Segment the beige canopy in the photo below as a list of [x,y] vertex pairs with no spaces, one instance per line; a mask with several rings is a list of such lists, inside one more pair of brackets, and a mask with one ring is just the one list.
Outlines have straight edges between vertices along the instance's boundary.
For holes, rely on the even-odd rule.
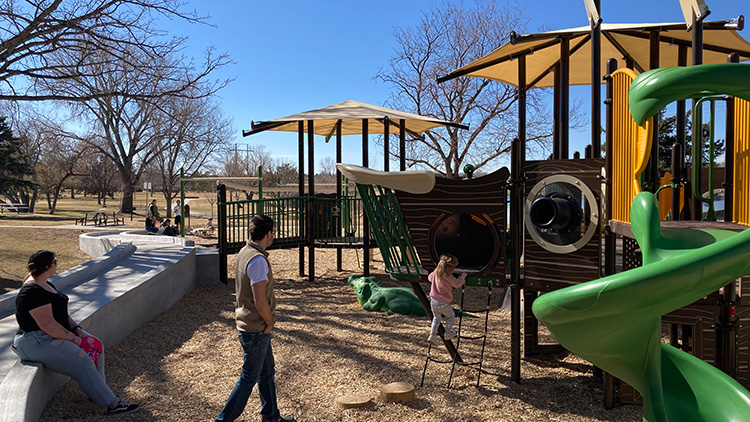
[[[438,79],[443,81],[462,76],[470,76],[497,80],[513,86],[518,85],[518,64],[516,58],[526,55],[527,81],[529,88],[553,87],[554,81],[552,67],[560,58],[560,41],[564,38],[570,38],[570,85],[589,85],[591,81],[591,66],[590,27],[581,27],[516,37],[493,52]],[[663,23],[659,24],[601,24],[601,69],[606,69],[606,61],[611,58],[618,59],[618,67],[625,67],[624,58],[632,58],[637,74],[649,69],[650,45],[650,33],[657,30],[660,36],[659,53],[660,68],[678,66],[678,45],[688,46],[688,64],[691,56],[692,32],[687,32],[685,23]],[[703,45],[703,63],[723,63],[727,61],[727,55],[732,52],[738,53],[743,61],[750,58],[750,43],[739,35],[736,30],[727,28],[724,22],[704,22]]]
[[386,118],[390,119],[389,133],[398,134],[400,129],[399,121],[404,119],[407,132],[414,134],[418,134],[439,126],[449,126],[468,129],[466,125],[441,120],[410,113],[390,109],[351,100],[321,108],[304,112],[290,116],[262,122],[252,122],[252,130],[243,132],[243,137],[267,130],[297,132],[299,128],[298,122],[304,122],[304,131],[307,132],[307,121],[313,120],[314,133],[318,135],[329,136],[333,134],[337,121],[342,120],[342,135],[354,135],[362,133],[362,120],[368,119],[368,133],[383,133],[383,122]]
[[378,185],[415,194],[424,194],[429,192],[434,188],[435,182],[435,173],[423,170],[411,171],[389,172],[383,172],[355,165],[337,163],[336,166],[338,170],[350,180],[356,183],[364,185]]

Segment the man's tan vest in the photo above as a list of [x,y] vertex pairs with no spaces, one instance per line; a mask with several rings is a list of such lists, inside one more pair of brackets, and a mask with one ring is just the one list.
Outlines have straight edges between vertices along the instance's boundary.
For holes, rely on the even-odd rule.
[[[235,277],[236,299],[236,326],[239,331],[248,332],[258,332],[263,331],[266,327],[265,321],[260,316],[255,307],[253,294],[249,277],[247,275],[246,269],[249,261],[261,254],[266,261],[269,254],[257,245],[249,242],[238,253]],[[269,263],[269,271],[265,294],[269,304],[272,315],[275,315],[276,302],[274,292],[274,277]]]

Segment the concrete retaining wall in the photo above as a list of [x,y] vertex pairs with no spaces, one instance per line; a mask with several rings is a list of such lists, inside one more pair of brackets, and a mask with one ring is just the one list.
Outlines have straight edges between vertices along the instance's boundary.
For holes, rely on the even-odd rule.
[[[136,251],[136,247],[130,243],[116,246],[101,256],[50,278],[50,281],[59,289],[78,284],[84,281],[92,278],[97,274],[103,273],[116,266],[124,259],[128,258]],[[15,301],[19,290],[15,290],[10,292],[0,295],[0,315],[6,315],[15,312]]]
[[173,236],[168,236],[149,233],[145,230],[131,230],[121,231],[105,231],[84,233],[79,236],[79,248],[85,253],[93,257],[97,257],[105,254],[111,250],[116,246],[123,243],[130,243],[152,245],[164,244],[165,246],[172,245],[177,245],[185,247],[194,246],[194,241],[191,239]]

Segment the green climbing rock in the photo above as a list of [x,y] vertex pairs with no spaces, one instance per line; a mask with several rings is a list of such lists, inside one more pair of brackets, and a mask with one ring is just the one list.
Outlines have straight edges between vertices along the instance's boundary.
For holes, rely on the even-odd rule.
[[417,297],[410,288],[402,287],[384,287],[379,283],[375,277],[365,277],[353,275],[349,277],[348,282],[355,290],[358,302],[368,311],[381,311],[390,314],[398,313],[399,314],[421,317],[428,316]]

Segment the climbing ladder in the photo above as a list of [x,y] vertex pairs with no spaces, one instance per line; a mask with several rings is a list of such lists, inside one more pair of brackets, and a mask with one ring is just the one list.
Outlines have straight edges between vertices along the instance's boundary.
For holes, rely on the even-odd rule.
[[[457,365],[472,368],[477,370],[477,386],[479,386],[482,369],[484,351],[485,351],[488,329],[488,320],[492,294],[493,284],[493,280],[488,280],[486,284],[488,293],[487,296],[487,303],[484,309],[474,310],[468,310],[464,309],[464,305],[466,293],[466,283],[461,288],[460,312],[458,318],[458,327],[456,341],[456,350],[460,352],[461,340],[477,341],[481,339],[481,349],[478,361],[466,362],[456,358],[456,353],[452,359],[446,360],[442,360],[432,356],[432,343],[428,343],[428,349],[420,385],[420,387],[423,387],[426,373],[429,362],[434,362],[440,364],[451,364],[451,369],[447,387],[451,388],[452,379]],[[462,335],[462,329],[464,312],[476,314],[484,312],[484,328],[481,334],[474,336]]]

